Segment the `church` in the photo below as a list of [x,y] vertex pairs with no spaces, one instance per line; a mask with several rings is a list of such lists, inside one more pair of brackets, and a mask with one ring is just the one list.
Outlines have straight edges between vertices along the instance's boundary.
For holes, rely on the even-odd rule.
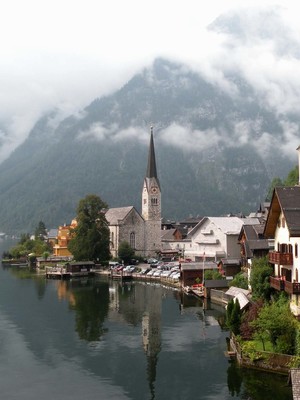
[[113,258],[118,257],[118,252],[119,244],[125,241],[134,249],[136,254],[143,257],[152,257],[157,256],[161,249],[161,189],[157,173],[153,133],[153,127],[151,127],[147,169],[143,184],[141,197],[142,203],[141,214],[132,206],[107,209],[106,218],[109,224],[110,234],[110,251]]

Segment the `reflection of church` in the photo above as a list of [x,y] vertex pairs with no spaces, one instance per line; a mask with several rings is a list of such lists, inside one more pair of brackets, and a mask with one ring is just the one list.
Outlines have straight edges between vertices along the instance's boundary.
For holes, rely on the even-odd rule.
[[147,377],[152,400],[155,398],[155,388],[156,372],[158,359],[158,355],[161,349],[161,318],[162,296],[163,287],[152,286],[151,289],[147,291],[149,297],[146,301],[146,306],[142,321],[142,329],[143,345],[147,360]]
[[134,249],[136,254],[145,257],[154,256],[161,250],[161,190],[159,180],[157,174],[153,134],[153,128],[151,127],[150,141],[147,168],[142,190],[142,216],[133,206],[114,208],[110,208],[106,213],[106,218],[109,224],[111,245],[110,249],[112,257],[117,257],[120,242],[126,241]]
[[110,303],[109,310],[109,319],[121,323],[128,323],[132,326],[141,326],[142,345],[146,359],[146,378],[148,383],[150,394],[150,399],[155,399],[155,389],[156,373],[158,360],[158,356],[161,350],[161,338],[162,302],[164,291],[163,286],[138,284],[122,284],[114,281],[110,283],[109,294]]

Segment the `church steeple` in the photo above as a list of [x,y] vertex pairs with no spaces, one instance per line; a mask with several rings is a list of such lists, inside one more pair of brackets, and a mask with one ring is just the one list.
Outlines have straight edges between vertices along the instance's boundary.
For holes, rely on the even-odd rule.
[[148,178],[156,178],[157,180],[157,173],[156,164],[155,153],[153,135],[153,128],[151,125],[150,132],[150,143],[148,157],[148,163],[147,167],[146,176]]
[[148,162],[147,166],[146,175],[144,181],[142,197],[142,215],[145,220],[160,220],[161,216],[161,192],[159,180],[157,174],[153,134],[153,128],[151,125],[150,132],[150,142],[148,156]]

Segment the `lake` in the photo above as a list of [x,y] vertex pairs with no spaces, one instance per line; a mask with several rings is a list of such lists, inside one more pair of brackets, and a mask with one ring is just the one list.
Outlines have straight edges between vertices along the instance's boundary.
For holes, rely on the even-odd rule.
[[[224,308],[183,294],[179,291],[155,284],[133,283],[123,285],[98,277],[90,279],[68,281],[46,280],[31,273],[28,269],[2,266],[0,272],[0,387],[1,399],[8,400],[59,399],[63,400],[116,399],[146,400],[181,399],[222,400],[226,399],[275,400],[292,399],[291,388],[287,386],[287,377],[239,368],[225,357],[227,331],[221,328],[224,317]],[[12,244],[8,241],[1,241],[0,254]]]

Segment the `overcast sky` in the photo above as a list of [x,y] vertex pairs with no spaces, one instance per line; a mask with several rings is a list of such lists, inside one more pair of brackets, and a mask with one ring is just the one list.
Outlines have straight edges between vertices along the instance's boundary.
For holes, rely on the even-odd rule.
[[[198,0],[154,0],[150,1],[138,0],[12,0],[1,3],[0,38],[1,42],[0,75],[0,125],[0,139],[5,143],[0,150],[0,159],[27,135],[36,120],[47,110],[58,107],[67,115],[87,105],[95,98],[112,92],[120,87],[144,66],[150,65],[155,57],[162,56],[185,62],[206,75],[208,79],[224,84],[220,67],[228,67],[228,60],[224,59],[224,47],[229,45],[224,36],[206,29],[219,15],[238,8],[247,14],[249,6],[257,8],[275,4],[282,7],[278,10],[290,31],[289,37],[299,45],[300,5],[297,1],[239,0],[212,0],[205,2]],[[240,43],[235,39],[230,44],[236,49],[230,61],[244,70],[245,76],[263,89],[266,100],[290,111],[299,106],[300,83],[299,62],[292,53],[283,58],[279,56],[270,39],[263,43],[253,43],[254,31],[252,36]],[[269,90],[269,75],[275,83],[275,90]],[[258,61],[253,68],[249,69],[249,62]]]

